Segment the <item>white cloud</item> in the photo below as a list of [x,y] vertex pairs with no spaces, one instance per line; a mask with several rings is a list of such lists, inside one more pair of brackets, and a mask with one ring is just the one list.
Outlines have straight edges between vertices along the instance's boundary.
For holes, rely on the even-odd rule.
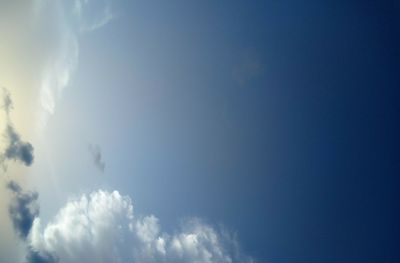
[[254,262],[251,258],[241,253],[234,238],[202,222],[198,219],[190,219],[185,222],[178,232],[171,234],[163,233],[158,219],[153,215],[142,217],[134,215],[132,202],[129,197],[120,195],[117,191],[109,192],[100,190],[87,195],[83,195],[79,199],[69,201],[58,213],[53,220],[43,228],[39,218],[35,219],[30,236],[30,244],[31,248],[44,254],[49,253],[56,257],[62,262],[180,262]]
[[23,109],[19,108],[14,114],[20,123],[14,123],[18,126],[23,126],[31,131],[33,125],[39,133],[46,124],[48,119],[56,110],[58,101],[62,95],[64,89],[71,84],[75,71],[79,65],[80,47],[80,41],[83,36],[106,25],[115,17],[114,13],[116,2],[109,0],[8,0],[0,2],[0,32],[2,39],[0,46],[0,87],[7,87],[14,96],[15,105],[24,105]]
[[42,55],[45,59],[38,69],[41,73],[40,88],[40,104],[43,111],[39,123],[42,128],[45,125],[49,116],[54,114],[56,103],[61,95],[63,89],[70,84],[71,77],[78,64],[79,58],[79,39],[81,34],[92,31],[101,27],[110,22],[113,17],[111,9],[111,2],[106,0],[77,0],[73,1],[67,0],[57,0],[53,1],[45,0],[37,0],[33,6],[32,11],[35,23],[34,30],[38,36],[39,42],[46,42],[45,51]]

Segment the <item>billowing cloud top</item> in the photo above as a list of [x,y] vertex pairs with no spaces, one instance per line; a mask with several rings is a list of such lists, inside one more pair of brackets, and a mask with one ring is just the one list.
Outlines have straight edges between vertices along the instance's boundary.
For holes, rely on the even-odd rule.
[[[152,215],[141,217],[134,216],[132,202],[129,197],[120,195],[118,191],[110,192],[100,190],[87,195],[83,195],[79,199],[70,201],[59,211],[54,220],[43,228],[39,218],[35,219],[30,238],[30,246],[35,255],[45,255],[52,260],[56,258],[65,263],[74,262],[197,262],[207,263],[217,262],[254,262],[251,258],[242,254],[234,238],[227,234],[221,232],[197,219],[186,220],[180,230],[173,234],[162,233],[158,218]],[[54,262],[44,258],[40,258],[45,262]]]

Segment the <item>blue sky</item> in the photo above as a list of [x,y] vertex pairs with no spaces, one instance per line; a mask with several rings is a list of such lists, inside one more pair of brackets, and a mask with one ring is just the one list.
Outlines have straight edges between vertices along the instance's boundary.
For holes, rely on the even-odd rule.
[[[392,1],[153,1],[35,1],[4,1],[0,30],[7,37],[0,49],[0,85],[7,88],[15,105],[9,118],[23,140],[33,144],[35,159],[28,168],[16,159],[5,160],[4,186],[16,181],[22,186],[20,192],[11,187],[1,189],[0,219],[9,230],[7,236],[0,239],[0,261],[45,262],[71,262],[82,257],[88,262],[135,260],[141,262],[347,262],[396,262],[400,258],[396,248],[398,241],[398,153],[399,19],[400,5]],[[29,234],[21,238],[8,206],[17,206],[25,198],[40,206],[40,214],[32,209],[28,218],[32,225]],[[123,245],[107,244],[106,235],[114,237],[113,241],[124,240]],[[73,228],[78,234],[72,237],[65,228]],[[91,252],[91,257],[79,250],[79,246]],[[7,136],[1,149],[7,149]]]

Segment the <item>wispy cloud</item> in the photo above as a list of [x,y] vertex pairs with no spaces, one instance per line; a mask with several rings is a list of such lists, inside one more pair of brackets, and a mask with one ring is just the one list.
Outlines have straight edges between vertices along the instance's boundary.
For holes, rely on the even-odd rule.
[[79,28],[81,32],[86,32],[95,30],[105,25],[111,21],[114,17],[114,16],[111,10],[111,0],[75,0],[73,11],[76,17],[79,22]]
[[[43,113],[39,122],[42,128],[45,126],[50,115],[54,114],[57,102],[63,91],[70,83],[74,72],[78,65],[79,57],[79,42],[80,36],[102,27],[111,21],[114,16],[112,10],[112,2],[107,0],[60,0],[56,1],[39,1],[32,9],[35,15],[37,30],[46,36],[47,42],[46,54],[42,56],[48,58],[40,65],[38,65],[38,72],[41,76],[40,84],[40,103]],[[48,25],[52,25],[49,29]]]

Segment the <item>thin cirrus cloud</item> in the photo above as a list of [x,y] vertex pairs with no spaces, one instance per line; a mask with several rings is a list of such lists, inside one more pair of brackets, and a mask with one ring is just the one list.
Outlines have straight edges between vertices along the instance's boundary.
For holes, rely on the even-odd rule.
[[75,0],[73,8],[73,12],[77,19],[79,23],[79,30],[82,32],[92,31],[101,27],[105,25],[112,20],[114,16],[111,10],[111,0],[84,1],[80,0]]
[[39,77],[37,85],[39,89],[39,103],[41,108],[38,123],[40,129],[45,128],[48,118],[55,112],[57,101],[60,97],[64,88],[70,84],[73,74],[78,65],[79,59],[79,40],[82,35],[95,30],[107,24],[113,19],[112,4],[111,0],[58,0],[50,1],[42,0],[34,1],[34,5],[28,1],[17,0],[18,4],[25,7],[30,18],[31,27],[37,36],[33,42],[35,47],[40,46],[45,46],[40,51],[40,56],[45,59],[36,63],[34,71]]

